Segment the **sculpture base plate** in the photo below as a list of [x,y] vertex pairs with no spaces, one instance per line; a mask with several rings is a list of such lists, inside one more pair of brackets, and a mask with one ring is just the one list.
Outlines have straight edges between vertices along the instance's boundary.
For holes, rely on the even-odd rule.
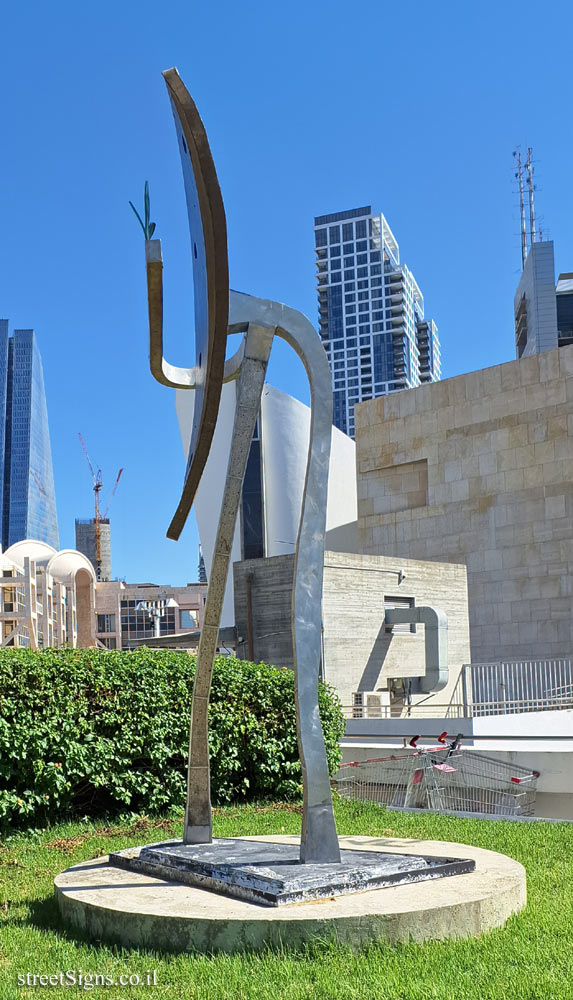
[[[437,878],[422,883],[398,884],[381,891],[367,891],[289,906],[263,906],[172,880],[167,881],[110,864],[105,856],[80,863],[56,876],[55,891],[62,920],[72,933],[129,948],[211,954],[262,951],[269,948],[296,949],[331,940],[355,948],[382,941],[390,943],[472,937],[503,925],[509,916],[522,910],[526,902],[525,870],[518,862],[493,852],[465,844],[382,837],[340,837],[340,849],[362,852],[407,854],[475,860],[476,871],[453,878]],[[261,836],[246,838],[258,844],[288,844],[299,850],[298,838],[285,835]]]
[[210,844],[186,845],[179,841],[168,841],[110,853],[110,865],[174,882],[179,882],[267,906],[281,906],[331,898],[352,893],[468,873],[475,870],[475,860],[373,851],[341,850],[341,863],[300,863],[298,846],[284,843],[264,843],[233,838],[215,840]]

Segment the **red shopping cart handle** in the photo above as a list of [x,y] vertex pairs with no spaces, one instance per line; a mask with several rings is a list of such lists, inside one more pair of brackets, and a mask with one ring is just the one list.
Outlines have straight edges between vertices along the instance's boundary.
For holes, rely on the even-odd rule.
[[414,748],[417,748],[417,742],[421,737],[420,733],[419,734],[415,736],[409,741],[409,745]]

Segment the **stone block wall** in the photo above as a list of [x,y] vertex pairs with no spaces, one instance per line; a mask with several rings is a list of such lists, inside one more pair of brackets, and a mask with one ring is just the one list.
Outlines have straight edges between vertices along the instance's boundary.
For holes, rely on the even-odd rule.
[[[472,662],[570,656],[573,650],[573,345],[505,364],[366,402],[356,408],[359,551],[420,560],[448,561],[467,564]],[[405,483],[412,470],[427,464],[427,503],[409,502],[409,492],[402,488],[394,507],[388,505],[396,482]]]

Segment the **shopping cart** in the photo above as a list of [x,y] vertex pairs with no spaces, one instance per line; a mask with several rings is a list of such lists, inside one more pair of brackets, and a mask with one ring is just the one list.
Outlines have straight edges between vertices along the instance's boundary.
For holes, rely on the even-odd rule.
[[333,788],[344,798],[375,802],[394,807],[428,809],[444,812],[472,812],[500,816],[531,816],[534,812],[538,772],[467,749],[462,749],[457,737],[448,744],[435,747],[415,749],[385,757],[343,764],[333,781]]

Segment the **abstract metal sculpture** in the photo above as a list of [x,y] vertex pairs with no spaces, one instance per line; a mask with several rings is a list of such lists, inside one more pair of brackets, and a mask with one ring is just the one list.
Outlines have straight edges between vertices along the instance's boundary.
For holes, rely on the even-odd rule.
[[[195,391],[194,420],[182,496],[167,535],[177,540],[188,516],[208,456],[217,418],[223,382],[238,378],[236,414],[200,641],[191,715],[188,793],[183,842],[187,844],[209,844],[212,840],[208,738],[208,703],[222,607],[243,480],[274,335],[286,340],[303,361],[311,391],[311,431],[303,502],[296,548],[292,608],[292,622],[298,742],[303,776],[303,812],[300,861],[338,864],[340,860],[324,741],[319,715],[318,686],[321,639],[321,607],[328,476],[332,425],[332,395],[329,365],[316,331],[301,313],[280,304],[229,291],[225,211],[204,127],[195,105],[174,68],[163,73],[172,105],[184,176],[192,249],[195,314],[196,365],[188,369],[173,367],[163,357],[162,257],[160,240],[146,239],[151,372],[162,385]],[[239,350],[225,362],[226,336],[239,332],[244,334]]]

